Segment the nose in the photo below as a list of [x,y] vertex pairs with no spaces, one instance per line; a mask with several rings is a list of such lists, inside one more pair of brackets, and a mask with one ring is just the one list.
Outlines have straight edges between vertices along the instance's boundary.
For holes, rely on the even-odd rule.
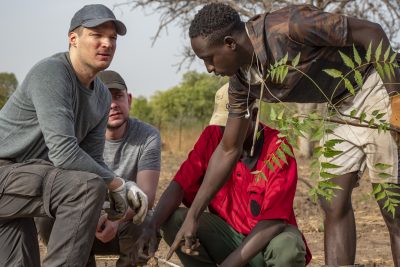
[[115,45],[115,40],[111,38],[104,38],[102,44],[103,46],[108,48],[116,46]]
[[112,101],[111,105],[111,109],[116,109],[118,106],[116,102],[117,101]]
[[213,65],[209,64],[205,64],[206,68],[209,74],[210,73],[215,72],[215,67]]

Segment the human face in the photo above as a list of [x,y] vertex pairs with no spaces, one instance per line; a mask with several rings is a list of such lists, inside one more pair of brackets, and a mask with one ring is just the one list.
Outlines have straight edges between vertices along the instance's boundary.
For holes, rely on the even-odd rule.
[[123,126],[128,119],[129,117],[129,113],[131,105],[132,98],[131,94],[127,93],[125,90],[115,89],[110,89],[110,91],[112,96],[112,100],[108,121],[108,125],[106,126],[110,129],[114,129]]
[[212,44],[207,38],[200,36],[191,39],[191,45],[193,50],[197,56],[203,61],[208,72],[216,75],[227,76],[232,76],[238,71],[241,66],[238,55],[237,50],[237,45],[232,37],[225,37],[224,43],[216,43]]
[[93,28],[83,28],[80,33],[70,32],[70,42],[72,49],[71,53],[76,53],[78,64],[82,67],[96,73],[107,68],[111,64],[116,48],[117,32],[113,22],[107,22]]

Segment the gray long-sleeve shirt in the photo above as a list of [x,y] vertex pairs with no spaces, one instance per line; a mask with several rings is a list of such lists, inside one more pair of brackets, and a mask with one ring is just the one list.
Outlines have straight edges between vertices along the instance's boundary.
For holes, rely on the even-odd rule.
[[105,133],[111,101],[111,97],[108,90],[98,78],[94,80],[92,89],[88,89],[81,84],[72,68],[69,58],[69,53],[59,53],[43,60],[36,64],[29,72],[24,80],[0,111],[0,158],[5,158],[20,162],[29,159],[37,158],[49,160],[57,167],[65,169],[84,171],[95,173],[104,179],[111,179],[116,175],[104,164],[103,153],[105,138]]

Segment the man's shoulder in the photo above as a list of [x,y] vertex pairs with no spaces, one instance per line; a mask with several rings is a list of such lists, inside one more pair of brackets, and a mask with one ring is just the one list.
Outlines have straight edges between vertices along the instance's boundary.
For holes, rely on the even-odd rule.
[[159,131],[157,128],[150,124],[140,120],[139,119],[130,117],[129,119],[130,121],[130,131],[137,131],[147,136],[159,135]]

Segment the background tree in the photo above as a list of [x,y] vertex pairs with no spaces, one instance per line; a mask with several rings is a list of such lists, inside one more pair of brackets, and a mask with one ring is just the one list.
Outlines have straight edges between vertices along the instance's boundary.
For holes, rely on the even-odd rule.
[[18,85],[18,82],[15,75],[12,73],[1,72],[0,75],[0,108],[3,107],[3,106],[11,94],[14,92]]
[[[235,8],[244,19],[250,18],[258,13],[269,12],[290,4],[298,4],[302,3],[311,4],[321,9],[335,13],[341,13],[376,22],[380,24],[386,32],[394,47],[399,48],[400,44],[400,0],[235,0],[217,0],[212,2],[219,2],[228,4]],[[187,30],[194,15],[200,7],[210,2],[209,0],[128,0],[125,2],[117,5],[128,5],[132,9],[143,8],[143,9],[160,15],[160,24],[153,38],[153,44],[163,31],[167,29],[171,24],[178,24],[183,30],[185,38],[187,35]],[[193,60],[194,55],[190,47],[184,47],[182,50],[183,60],[178,64],[179,69],[188,58]]]

